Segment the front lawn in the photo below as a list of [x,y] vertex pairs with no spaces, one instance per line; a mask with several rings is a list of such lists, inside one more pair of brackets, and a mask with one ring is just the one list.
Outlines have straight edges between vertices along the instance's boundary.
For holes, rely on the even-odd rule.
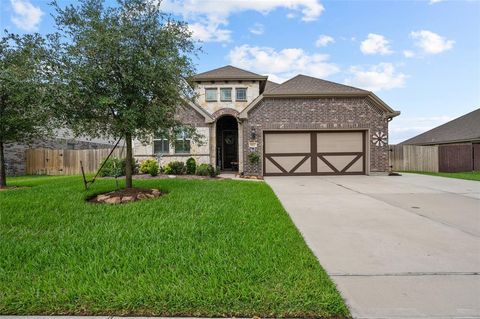
[[440,172],[436,173],[430,172],[406,172],[409,173],[423,174],[426,175],[437,176],[453,178],[469,180],[480,181],[480,171],[471,171],[473,172],[468,172],[448,173],[444,173]]
[[134,186],[148,188],[157,187],[169,193],[163,197],[115,206],[85,203],[85,197],[114,189],[114,180],[99,180],[85,193],[80,177],[22,177],[8,179],[11,185],[32,186],[0,192],[0,314],[44,314],[111,315],[293,317],[348,316],[348,311],[334,285],[311,252],[270,188],[265,183],[224,180],[135,180]]

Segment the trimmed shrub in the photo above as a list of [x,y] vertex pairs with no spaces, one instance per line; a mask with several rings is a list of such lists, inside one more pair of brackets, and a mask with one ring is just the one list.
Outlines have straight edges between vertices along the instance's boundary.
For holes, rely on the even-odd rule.
[[149,159],[142,161],[140,165],[140,172],[146,174],[151,174],[149,175],[154,176],[158,175],[159,167],[158,162],[154,159]]
[[250,163],[250,164],[255,165],[259,163],[260,159],[260,157],[258,153],[254,152],[248,154],[248,159]]
[[109,159],[103,162],[102,161],[103,166],[99,173],[99,176],[104,177],[115,177],[124,176],[125,174],[125,159],[121,159],[116,157],[110,157]]
[[185,173],[185,166],[184,162],[178,161],[173,161],[164,166],[164,173],[167,174],[180,175]]
[[197,165],[196,166],[196,162],[194,158],[191,157],[187,159],[186,164],[186,173],[190,175],[191,175],[195,174]]
[[170,175],[172,174],[172,170],[168,163],[164,165],[161,169],[161,171],[163,174]]
[[207,176],[214,177],[218,175],[217,171],[212,165],[208,164],[201,164],[197,166],[196,175],[203,176]]

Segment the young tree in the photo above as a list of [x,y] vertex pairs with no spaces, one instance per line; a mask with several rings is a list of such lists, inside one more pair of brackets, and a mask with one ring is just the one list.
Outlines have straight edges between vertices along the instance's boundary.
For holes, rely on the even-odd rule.
[[132,139],[148,140],[152,133],[161,129],[165,131],[177,132],[181,129],[187,130],[195,139],[199,138],[191,127],[185,127],[175,119],[175,112],[178,106],[193,95],[188,79],[194,74],[194,68],[191,58],[197,51],[186,24],[170,18],[160,11],[159,1],[143,0],[117,0],[116,6],[106,7],[103,0],[81,0],[78,6],[70,5],[62,9],[55,0],[53,4],[56,9],[55,21],[63,39],[62,49],[57,50],[60,54],[61,66],[56,70],[62,79],[59,83],[65,93],[59,100],[66,124],[77,134],[87,134],[93,137],[106,136],[126,139],[126,188],[132,187]]
[[45,44],[45,40],[38,34],[20,36],[8,34],[0,39],[0,188],[6,187],[6,170],[4,152],[5,143],[22,142],[27,143],[50,134],[53,126],[50,117],[49,106],[48,73],[44,64],[48,51]]

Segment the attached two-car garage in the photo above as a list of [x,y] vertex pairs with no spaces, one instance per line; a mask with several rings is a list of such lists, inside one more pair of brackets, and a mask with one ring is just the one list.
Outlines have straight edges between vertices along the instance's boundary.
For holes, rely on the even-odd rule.
[[357,175],[366,173],[366,156],[365,131],[268,131],[264,133],[264,176],[311,175]]

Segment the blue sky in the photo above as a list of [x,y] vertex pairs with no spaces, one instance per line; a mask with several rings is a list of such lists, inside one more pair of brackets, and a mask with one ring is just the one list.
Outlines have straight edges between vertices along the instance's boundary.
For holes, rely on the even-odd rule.
[[[164,0],[162,5],[166,11],[190,23],[196,39],[202,42],[203,52],[196,61],[198,72],[230,64],[258,73],[269,75],[272,80],[280,82],[300,73],[372,90],[387,103],[403,114],[390,123],[390,143],[396,143],[480,107],[480,1],[460,1],[436,0],[414,1],[346,1],[298,0]],[[16,33],[37,32],[44,33],[53,32],[52,11],[45,0],[0,0],[0,27]],[[59,0],[60,4],[67,4],[75,1]]]

